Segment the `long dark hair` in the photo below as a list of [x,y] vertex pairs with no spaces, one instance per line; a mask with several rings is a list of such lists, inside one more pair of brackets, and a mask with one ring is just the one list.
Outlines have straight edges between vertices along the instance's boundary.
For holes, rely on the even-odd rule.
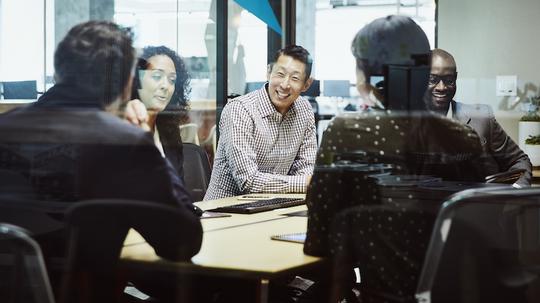
[[[156,120],[156,126],[159,132],[161,143],[165,149],[173,149],[174,153],[182,157],[182,149],[180,132],[179,127],[180,123],[187,120],[187,114],[189,107],[188,96],[191,90],[190,84],[190,78],[183,60],[176,52],[165,46],[149,46],[144,48],[138,62],[135,74],[134,83],[132,93],[132,99],[139,99],[138,89],[141,89],[141,80],[139,77],[139,70],[144,70],[148,68],[148,64],[147,60],[155,56],[164,55],[170,58],[175,65],[176,75],[175,89],[170,101],[163,111],[158,114]],[[182,163],[174,163],[174,160],[168,157],[182,175]]]

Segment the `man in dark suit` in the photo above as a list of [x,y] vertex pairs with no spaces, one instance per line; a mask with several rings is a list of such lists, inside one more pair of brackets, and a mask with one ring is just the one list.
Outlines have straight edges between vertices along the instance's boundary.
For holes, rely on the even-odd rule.
[[[54,60],[56,84],[46,92],[33,104],[15,109],[0,116],[0,168],[3,172],[17,176],[18,184],[2,184],[2,196],[12,200],[21,197],[44,201],[64,202],[68,205],[85,199],[121,199],[149,201],[177,208],[185,221],[186,230],[179,230],[177,239],[164,239],[164,233],[158,229],[148,236],[158,252],[161,246],[179,245],[183,253],[182,258],[189,258],[198,252],[202,237],[202,228],[183,183],[167,160],[163,158],[154,144],[150,134],[118,117],[125,113],[124,108],[130,95],[134,69],[135,53],[129,33],[113,23],[102,21],[91,21],[74,26],[56,48]],[[64,244],[57,236],[50,236],[50,230],[33,230],[42,247],[46,257],[63,253]]]
[[488,105],[476,104],[466,104],[453,100],[457,87],[457,72],[456,63],[452,55],[443,49],[433,49],[430,76],[425,97],[427,107],[432,111],[470,126],[478,133],[485,152],[483,156],[484,161],[484,172],[485,176],[518,169],[524,169],[525,171],[514,184],[515,187],[530,186],[532,171],[532,166],[528,157],[505,132],[496,120],[491,109]]

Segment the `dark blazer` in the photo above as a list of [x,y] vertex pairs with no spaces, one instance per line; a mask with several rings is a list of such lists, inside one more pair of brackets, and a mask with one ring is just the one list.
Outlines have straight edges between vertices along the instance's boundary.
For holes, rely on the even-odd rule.
[[117,198],[153,201],[169,205],[192,204],[190,199],[173,167],[164,159],[156,148],[150,135],[101,110],[85,108],[58,108],[42,107],[37,104],[9,112],[0,116],[0,143],[3,151],[18,155],[25,165],[13,164],[9,159],[3,157],[1,165],[26,177],[31,184],[37,199],[64,201],[75,201],[84,199]]
[[180,178],[184,181],[183,160],[184,162],[183,149],[183,145],[180,137],[180,141],[172,145],[164,145],[163,138],[160,138],[163,148],[164,153],[166,158],[172,166]]
[[472,127],[478,134],[485,151],[484,158],[484,171],[486,176],[516,169],[525,169],[526,171],[516,183],[522,186],[530,186],[532,175],[532,166],[528,157],[506,133],[496,120],[491,109],[488,105],[474,104],[475,105],[464,104],[460,102],[452,101],[453,113],[453,118],[464,124]]
[[[184,212],[187,219],[195,224],[191,239],[177,239],[181,245],[200,245],[201,231],[199,220],[191,220],[194,216],[192,202],[181,179],[167,160],[163,158],[156,147],[150,134],[102,110],[99,106],[88,100],[69,101],[76,94],[65,88],[53,87],[35,103],[0,115],[0,169],[18,175],[18,182],[26,180],[26,186],[13,185],[14,191],[10,194],[2,191],[2,196],[16,197],[22,194],[25,198],[32,198],[42,201],[56,201],[70,203],[88,199],[127,199],[148,201],[173,206]],[[26,188],[32,192],[21,192],[20,188]],[[168,244],[175,245],[174,241]]]

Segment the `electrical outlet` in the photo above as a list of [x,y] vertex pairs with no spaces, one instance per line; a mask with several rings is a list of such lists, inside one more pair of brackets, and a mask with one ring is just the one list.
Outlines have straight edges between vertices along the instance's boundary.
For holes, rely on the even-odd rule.
[[496,96],[516,96],[517,94],[517,75],[503,75],[499,76],[496,76]]

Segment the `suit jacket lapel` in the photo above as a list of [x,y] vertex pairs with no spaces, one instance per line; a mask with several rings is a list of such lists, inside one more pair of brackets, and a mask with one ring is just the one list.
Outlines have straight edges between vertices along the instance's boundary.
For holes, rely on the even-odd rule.
[[452,100],[452,104],[454,111],[454,119],[455,119],[464,124],[469,124],[471,120],[470,116],[463,110],[462,104]]

